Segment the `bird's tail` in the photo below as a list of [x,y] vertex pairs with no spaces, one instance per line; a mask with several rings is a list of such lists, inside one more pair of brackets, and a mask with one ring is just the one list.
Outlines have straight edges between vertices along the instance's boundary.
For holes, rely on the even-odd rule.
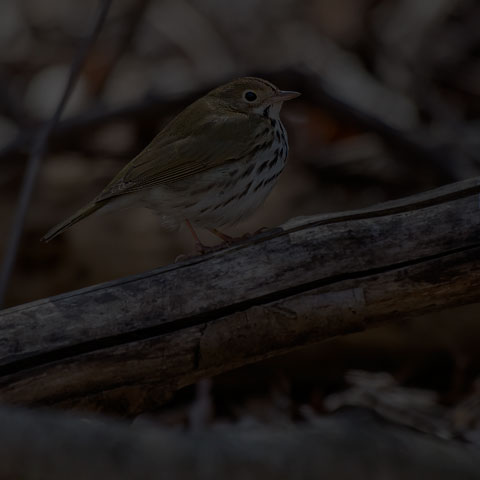
[[43,236],[41,240],[47,242],[51,240],[58,235],[62,233],[76,223],[97,211],[105,205],[105,202],[91,202],[71,216],[64,221],[58,224],[52,228]]

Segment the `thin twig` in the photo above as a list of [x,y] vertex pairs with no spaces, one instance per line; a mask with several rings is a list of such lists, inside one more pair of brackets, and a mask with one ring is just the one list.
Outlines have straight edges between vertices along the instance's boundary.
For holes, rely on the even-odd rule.
[[0,308],[3,306],[7,289],[17,254],[19,243],[24,226],[26,214],[30,203],[32,193],[42,160],[48,148],[48,139],[58,122],[68,100],[74,88],[89,51],[96,40],[106,19],[112,0],[102,0],[93,28],[80,47],[71,65],[69,76],[61,98],[51,119],[38,134],[32,146],[31,152],[23,180],[17,209],[15,214],[14,221],[8,241],[0,274]]

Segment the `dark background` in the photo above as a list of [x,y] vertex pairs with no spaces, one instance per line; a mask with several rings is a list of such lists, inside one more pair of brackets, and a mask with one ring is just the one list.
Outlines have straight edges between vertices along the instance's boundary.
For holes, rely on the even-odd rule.
[[[195,252],[189,232],[162,232],[153,213],[139,208],[88,219],[47,245],[38,241],[48,229],[94,197],[120,168],[149,142],[161,126],[193,99],[218,84],[238,76],[254,74],[270,80],[283,89],[302,91],[302,97],[283,106],[283,119],[289,133],[291,149],[288,166],[265,205],[255,215],[230,231],[237,234],[279,224],[295,216],[357,208],[479,175],[480,164],[480,4],[474,0],[251,0],[233,3],[220,0],[115,1],[59,127],[53,136],[34,191],[6,304],[10,306],[143,271],[173,262],[178,255]],[[445,437],[457,437],[480,445],[479,306],[466,307],[327,342],[313,348],[224,375],[201,387],[211,403],[211,421],[286,422],[305,420],[309,412],[324,414],[349,405],[373,409],[385,419]],[[31,130],[53,114],[79,43],[91,24],[98,2],[91,0],[0,0],[0,250],[5,247],[27,158]],[[167,406],[149,414],[167,424],[188,426],[195,387],[180,392]],[[217,241],[207,233],[201,234],[207,244]]]

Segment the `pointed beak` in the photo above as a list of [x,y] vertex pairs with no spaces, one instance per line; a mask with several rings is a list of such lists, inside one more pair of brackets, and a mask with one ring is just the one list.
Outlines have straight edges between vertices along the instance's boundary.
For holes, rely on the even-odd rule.
[[301,95],[299,92],[291,91],[285,91],[279,90],[270,99],[272,103],[282,102],[296,98]]

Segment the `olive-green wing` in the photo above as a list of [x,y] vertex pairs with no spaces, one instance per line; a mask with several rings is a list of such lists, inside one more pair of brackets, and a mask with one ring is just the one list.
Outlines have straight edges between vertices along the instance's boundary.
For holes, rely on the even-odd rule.
[[[209,119],[205,117],[198,128],[185,127],[184,122],[173,121],[171,125],[157,135],[154,139],[141,153],[125,166],[96,199],[97,202],[116,196],[136,192],[159,185],[169,184],[228,162],[240,159],[246,156],[253,147],[256,122],[246,115],[233,113],[227,117],[213,116]],[[183,135],[178,139],[178,131],[182,131]]]

